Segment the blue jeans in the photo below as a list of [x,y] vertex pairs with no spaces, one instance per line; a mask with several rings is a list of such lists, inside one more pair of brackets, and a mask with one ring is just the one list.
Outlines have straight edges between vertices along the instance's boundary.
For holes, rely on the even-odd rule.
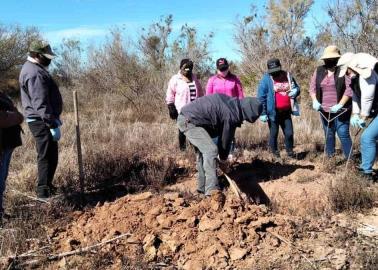
[[[337,118],[330,122],[328,129],[328,135],[327,132],[327,120],[320,115],[324,131],[326,137],[326,143],[325,147],[327,156],[333,156],[335,153],[335,137],[336,132],[340,140],[344,156],[348,159],[352,146],[352,142],[349,130],[349,125],[350,121],[349,120],[342,121]],[[331,113],[330,120],[336,115]],[[329,113],[324,113],[327,118]]]
[[2,153],[0,155],[1,159],[0,172],[0,213],[2,213],[4,211],[3,206],[3,196],[5,189],[6,184],[6,180],[8,175],[9,168],[11,157],[12,154],[14,149],[13,148],[11,149],[4,149]]
[[290,153],[293,151],[294,138],[294,134],[292,121],[291,116],[291,111],[276,111],[276,116],[274,121],[269,120],[268,123],[270,132],[269,143],[272,152],[274,153],[278,151],[277,139],[278,139],[279,130],[280,126],[284,134],[285,147],[287,152]]
[[187,139],[198,149],[197,156],[197,168],[198,172],[197,185],[197,190],[206,194],[206,195],[210,195],[211,190],[219,190],[219,184],[216,172],[216,159],[218,155],[218,147],[217,147],[208,133],[204,128],[195,126],[195,125],[187,121],[185,117],[180,114],[177,119],[177,125],[180,131],[184,133]]
[[360,167],[363,171],[363,172],[367,174],[371,174],[373,171],[372,167],[376,158],[376,151],[377,147],[376,142],[378,139],[378,117],[375,117],[371,123],[369,125],[363,132],[361,136],[360,142],[361,144],[361,158],[362,158]]

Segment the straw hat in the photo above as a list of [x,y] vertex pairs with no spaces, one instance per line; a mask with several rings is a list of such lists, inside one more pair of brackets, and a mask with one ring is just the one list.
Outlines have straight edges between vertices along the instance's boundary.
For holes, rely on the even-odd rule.
[[340,55],[340,51],[337,46],[333,45],[326,47],[321,58],[320,58],[321,60],[333,58],[338,58],[342,55]]
[[378,63],[378,59],[371,55],[366,53],[357,53],[359,54],[355,54],[351,61],[349,62],[347,66],[359,74],[362,78],[366,79],[370,77],[375,65]]

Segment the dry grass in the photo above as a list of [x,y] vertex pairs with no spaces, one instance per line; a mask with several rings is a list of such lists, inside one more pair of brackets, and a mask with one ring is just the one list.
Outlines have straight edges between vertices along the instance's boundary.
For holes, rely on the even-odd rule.
[[342,174],[335,177],[329,188],[329,198],[330,204],[333,210],[337,212],[350,211],[359,211],[373,207],[374,203],[377,198],[377,190],[365,179],[361,177],[354,172],[351,171],[346,174]]

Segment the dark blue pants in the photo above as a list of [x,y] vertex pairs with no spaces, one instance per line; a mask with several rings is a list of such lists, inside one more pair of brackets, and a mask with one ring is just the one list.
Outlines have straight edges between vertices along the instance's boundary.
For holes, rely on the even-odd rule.
[[12,154],[14,149],[13,148],[11,149],[8,148],[3,150],[0,155],[1,159],[0,162],[1,162],[0,169],[0,213],[2,213],[4,212],[3,205],[3,195],[5,190],[6,184],[6,180],[8,175],[9,167],[11,159]]
[[279,130],[280,126],[284,134],[285,147],[287,152],[289,153],[293,151],[294,139],[294,134],[292,121],[291,116],[291,112],[290,110],[288,111],[276,111],[276,116],[274,121],[270,120],[268,121],[270,132],[269,145],[271,149],[272,152],[277,152],[278,150],[277,140],[278,138]]
[[[335,137],[336,132],[340,140],[344,156],[348,158],[352,145],[352,141],[350,136],[349,125],[350,122],[349,119],[343,121],[338,118],[334,119],[333,121],[329,123],[328,128],[328,133],[327,130],[327,120],[321,116],[321,120],[322,122],[325,135],[327,135],[326,139],[326,143],[325,147],[327,156],[333,156],[335,153],[335,146],[336,142]],[[335,114],[331,114],[330,119],[337,115]],[[328,113],[325,113],[325,116],[328,117]]]

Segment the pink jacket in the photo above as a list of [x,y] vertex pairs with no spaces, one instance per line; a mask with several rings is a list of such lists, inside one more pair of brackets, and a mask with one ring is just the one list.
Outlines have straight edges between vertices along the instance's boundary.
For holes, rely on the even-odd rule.
[[220,75],[215,75],[209,78],[206,89],[206,95],[215,94],[215,93],[224,94],[228,96],[234,97],[238,97],[240,99],[244,98],[244,95],[241,83],[239,79],[236,75],[230,74],[225,78],[218,76]]
[[[180,72],[171,77],[170,81],[169,81],[167,90],[166,95],[166,102],[167,104],[174,103],[177,110],[180,113],[182,107],[187,104],[190,103],[190,94],[189,87],[187,83],[184,79]],[[204,95],[202,87],[200,83],[194,74],[193,75],[193,80],[196,86],[196,98],[200,97]]]

